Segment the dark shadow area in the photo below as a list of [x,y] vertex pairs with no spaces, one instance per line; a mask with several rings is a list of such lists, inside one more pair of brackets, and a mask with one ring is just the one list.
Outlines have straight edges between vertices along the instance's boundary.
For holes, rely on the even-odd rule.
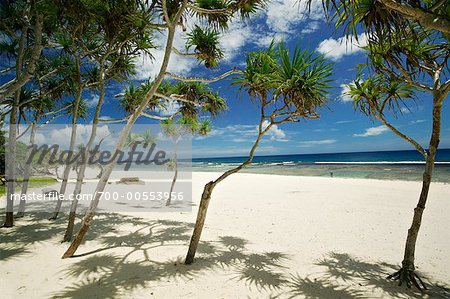
[[398,286],[396,282],[387,279],[387,276],[399,267],[385,263],[374,263],[364,261],[345,253],[330,252],[328,256],[314,263],[322,269],[318,274],[310,275],[303,278],[298,275],[291,277],[289,284],[291,299],[300,296],[307,298],[367,298],[367,293],[373,293],[373,298],[450,298],[450,293],[449,288],[435,283],[424,273],[420,273],[422,277],[425,277],[429,290],[422,293],[416,289],[412,288],[410,289],[405,286]]

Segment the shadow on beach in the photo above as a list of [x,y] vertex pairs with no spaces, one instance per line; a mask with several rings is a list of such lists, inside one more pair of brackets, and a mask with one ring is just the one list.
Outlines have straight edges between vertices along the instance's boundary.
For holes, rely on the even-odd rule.
[[[430,289],[423,294],[387,280],[386,276],[394,271],[397,267],[389,264],[368,262],[344,253],[331,252],[322,259],[315,262],[317,272],[304,277],[290,273],[290,260],[288,254],[280,252],[256,252],[247,248],[248,240],[232,236],[222,236],[212,241],[200,242],[195,263],[188,266],[183,264],[183,255],[166,260],[158,260],[155,249],[172,250],[175,246],[187,248],[193,227],[192,223],[168,220],[152,220],[120,214],[98,214],[93,223],[85,241],[95,240],[96,248],[84,252],[82,248],[62,274],[66,277],[78,281],[51,296],[55,298],[125,297],[131,292],[140,288],[149,288],[147,283],[154,282],[164,285],[169,285],[178,279],[190,280],[201,279],[201,275],[209,275],[219,269],[233,280],[244,284],[250,289],[256,289],[266,298],[367,298],[368,294],[374,297],[415,298],[449,298],[450,290],[433,282],[428,275],[421,273]],[[32,258],[31,245],[42,242],[53,242],[64,234],[66,215],[53,222],[46,220],[50,213],[35,213],[31,212],[12,229],[1,230],[0,260],[5,261],[22,258]],[[131,227],[131,232],[123,233],[117,230],[120,226]]]

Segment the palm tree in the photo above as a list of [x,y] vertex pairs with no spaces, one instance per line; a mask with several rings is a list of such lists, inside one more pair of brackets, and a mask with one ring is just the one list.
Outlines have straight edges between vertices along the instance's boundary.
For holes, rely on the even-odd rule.
[[[380,121],[394,133],[409,143],[422,154],[426,163],[423,176],[422,187],[418,203],[415,209],[412,223],[408,233],[401,269],[387,278],[399,279],[399,284],[406,283],[409,288],[412,284],[419,289],[427,288],[415,271],[415,248],[423,214],[427,200],[434,167],[435,158],[439,143],[441,123],[442,106],[450,91],[450,75],[447,62],[450,57],[450,47],[448,43],[443,42],[439,35],[416,26],[407,37],[398,32],[390,32],[391,40],[386,40],[381,36],[373,34],[369,41],[367,48],[370,61],[367,66],[372,74],[365,79],[358,79],[349,85],[349,95],[353,98],[356,108],[365,114]],[[403,133],[387,119],[389,111],[397,115],[403,106],[408,107],[408,100],[413,100],[419,92],[427,92],[432,96],[433,106],[431,113],[432,119],[432,129],[427,149],[411,137]]]
[[266,51],[247,54],[246,67],[242,74],[234,79],[233,85],[239,86],[240,90],[245,91],[253,101],[259,105],[260,111],[260,120],[257,126],[257,136],[246,160],[236,167],[227,171],[213,181],[208,182],[205,186],[202,194],[196,221],[186,258],[184,263],[189,264],[193,262],[203,227],[209,203],[214,189],[218,184],[229,176],[241,170],[251,164],[258,145],[262,138],[273,126],[288,122],[297,122],[303,119],[315,119],[320,116],[315,112],[317,108],[325,104],[329,80],[331,73],[331,65],[327,63],[322,56],[313,57],[313,52],[301,51],[296,47],[291,55],[283,43],[279,44],[276,50],[273,42]]

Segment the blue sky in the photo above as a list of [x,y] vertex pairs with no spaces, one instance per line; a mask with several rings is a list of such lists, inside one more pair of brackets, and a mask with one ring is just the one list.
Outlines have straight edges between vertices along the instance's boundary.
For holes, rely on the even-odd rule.
[[[333,86],[327,107],[320,109],[320,119],[282,125],[275,128],[265,137],[258,150],[256,155],[347,152],[412,149],[410,145],[397,137],[380,123],[369,119],[354,110],[351,102],[342,96],[343,84],[349,83],[356,76],[355,65],[365,62],[364,52],[355,44],[342,38],[342,32],[326,22],[320,1],[313,1],[312,12],[308,14],[303,6],[299,6],[297,0],[273,0],[265,11],[256,16],[245,24],[238,19],[232,23],[228,32],[224,33],[221,39],[225,57],[219,69],[207,70],[194,59],[172,55],[169,70],[180,75],[193,76],[214,77],[234,67],[242,68],[245,60],[245,53],[266,47],[273,38],[286,41],[289,48],[299,47],[321,54],[325,54],[334,64]],[[256,136],[256,128],[259,118],[258,107],[244,94],[240,94],[236,88],[230,86],[229,79],[210,85],[226,99],[229,107],[228,111],[212,120],[213,129],[209,136],[194,138],[193,143],[194,157],[242,156],[247,154]],[[421,95],[418,102],[411,105],[411,109],[391,121],[403,132],[413,137],[426,147],[431,130],[431,98],[427,95]],[[155,61],[142,57],[138,61],[138,74],[135,79],[139,82],[155,75],[158,70],[162,55],[162,48],[154,52]],[[117,84],[108,88],[106,100],[101,113],[103,118],[118,118],[123,115],[118,106],[116,94],[121,92],[122,87]],[[448,99],[444,104],[442,122],[441,148],[450,148],[450,105]],[[174,43],[177,48],[184,49],[184,34],[179,32]],[[98,98],[95,95],[87,94],[88,104],[93,111]],[[157,43],[164,44],[164,36],[158,36]],[[188,31],[195,21],[187,20]],[[148,119],[140,119],[137,123],[149,123]],[[359,41],[363,45],[365,40],[362,35]]]

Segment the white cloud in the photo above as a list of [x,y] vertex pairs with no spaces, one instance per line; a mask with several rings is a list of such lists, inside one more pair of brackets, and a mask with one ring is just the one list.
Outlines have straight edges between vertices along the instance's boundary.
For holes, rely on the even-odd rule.
[[343,120],[341,121],[336,121],[335,124],[344,124],[354,122],[350,120]]
[[[257,15],[253,16],[253,21],[245,23],[237,17],[230,22],[228,30],[223,33],[220,39],[222,47],[224,51],[224,62],[231,62],[235,60],[242,61],[245,57],[240,50],[245,46],[251,44],[263,47],[268,46],[272,40],[279,41],[283,39],[287,40],[290,34],[297,35],[299,31],[303,34],[311,33],[319,29],[321,22],[325,21],[323,9],[321,0],[313,0],[310,12],[306,5],[306,1],[290,0],[273,0],[268,4],[267,9],[260,11]],[[155,38],[155,44],[159,45],[159,49],[152,49],[153,60],[143,55],[137,58],[136,62],[137,66],[137,72],[136,79],[141,80],[149,79],[155,77],[159,71],[164,57],[164,48],[166,40],[164,32]],[[168,71],[181,75],[188,75],[194,68],[198,66],[198,61],[192,57],[184,57],[172,53],[169,63]],[[181,51],[185,50],[186,32],[182,32],[178,27],[174,40],[174,46]],[[197,20],[193,17],[187,17],[185,21],[185,25],[189,30]],[[300,25],[304,25],[302,29]]]
[[426,121],[427,120],[420,119],[418,120],[412,121],[408,124],[412,125],[422,123]]
[[333,139],[326,139],[324,140],[317,140],[303,141],[299,142],[298,146],[301,147],[312,147],[318,145],[322,145],[333,144],[337,142],[337,140]]
[[354,36],[350,36],[349,38],[343,37],[336,39],[331,38],[323,40],[319,45],[317,49],[318,52],[335,61],[340,60],[343,56],[350,55],[364,51],[360,48],[367,44],[367,35],[363,33],[359,35],[357,41]]
[[[286,138],[286,133],[276,125],[272,125],[272,126],[266,134],[268,136],[270,136],[270,140],[275,141],[283,142],[287,142],[288,141]],[[269,121],[265,120],[262,125],[262,128],[265,129],[269,125]],[[256,127],[256,130],[258,130],[258,127]]]
[[314,32],[320,28],[320,23],[316,21],[311,21],[305,28],[301,30],[301,33],[306,34],[308,34]]
[[[292,33],[300,23],[304,23],[324,19],[324,13],[321,1],[313,0],[311,4],[311,9],[309,13],[306,3],[308,1],[288,0],[273,0],[268,4],[266,12],[267,17],[266,22],[269,28],[273,31],[279,33]],[[317,22],[313,22],[308,24],[306,28],[310,32],[302,32],[305,33],[310,33],[319,28]]]
[[349,92],[349,88],[347,84],[342,84],[340,85],[341,89],[341,92],[338,98],[340,101],[345,102],[352,102],[353,100],[347,93]]
[[367,128],[365,132],[360,134],[353,134],[353,137],[363,137],[376,136],[381,134],[389,130],[388,128],[383,125],[380,126]]
[[181,105],[177,102],[173,101],[167,102],[166,100],[166,107],[162,108],[159,108],[155,109],[155,111],[158,115],[163,116],[170,116],[176,113],[181,107]]
[[243,54],[239,50],[247,43],[252,39],[252,31],[249,25],[243,23],[236,19],[231,22],[228,30],[223,33],[220,38],[220,44],[224,51],[224,61],[232,61],[236,55]]
[[96,107],[99,100],[99,96],[95,94],[93,94],[91,98],[87,100],[86,101],[87,108],[92,108]]
[[112,120],[114,119],[110,116],[106,116],[108,115],[104,116],[100,116],[99,119],[100,120],[109,121],[107,120]]
[[[165,35],[161,34],[155,38],[155,44],[159,45],[160,47],[151,51],[153,56],[153,60],[149,57],[145,55],[141,55],[136,61],[137,67],[137,79],[145,80],[156,76],[160,69],[164,56],[164,47],[167,39]],[[168,71],[181,75],[185,75],[198,65],[196,58],[182,56],[172,53],[169,60]],[[175,47],[181,51],[183,51],[185,47],[185,41],[186,35],[181,30],[177,30],[174,38],[173,45]]]
[[[70,142],[70,137],[72,129],[72,126],[68,125],[50,125],[43,127],[40,131],[36,133],[35,143],[39,146],[46,144],[50,145],[54,144],[58,144],[62,149],[68,149]],[[96,140],[95,138],[94,144],[98,143],[101,139],[105,138],[101,146],[112,146],[116,143],[113,137],[112,138],[113,133],[108,126],[109,125],[99,125],[97,128]],[[86,125],[78,124],[77,127],[76,146],[81,144],[86,145],[91,135],[92,125]],[[29,138],[29,131],[19,140],[28,142]]]

